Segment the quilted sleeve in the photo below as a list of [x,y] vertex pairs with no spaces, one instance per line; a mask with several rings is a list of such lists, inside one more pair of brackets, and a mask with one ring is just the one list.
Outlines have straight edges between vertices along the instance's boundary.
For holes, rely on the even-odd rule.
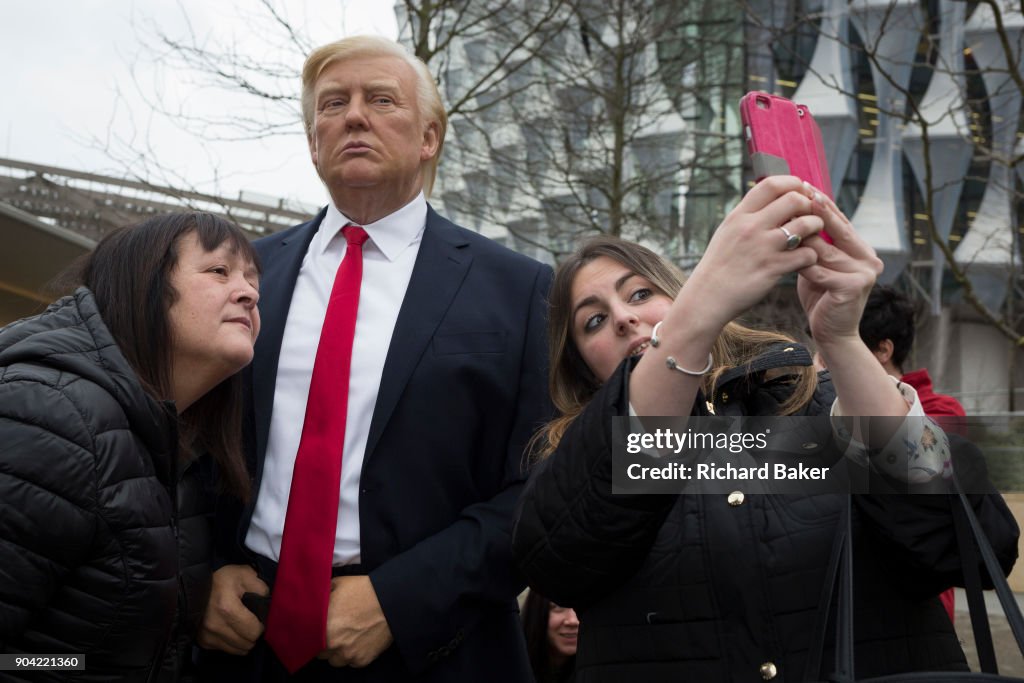
[[28,629],[33,613],[47,604],[70,570],[79,564],[90,548],[96,529],[96,517],[90,510],[96,494],[95,459],[87,448],[91,437],[71,404],[59,390],[43,382],[17,380],[0,382],[0,557],[4,558],[0,565],[0,652],[18,652],[17,644]]

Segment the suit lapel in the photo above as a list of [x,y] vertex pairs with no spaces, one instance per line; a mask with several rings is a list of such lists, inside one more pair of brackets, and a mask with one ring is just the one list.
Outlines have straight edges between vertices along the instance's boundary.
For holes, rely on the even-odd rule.
[[313,220],[277,236],[271,236],[257,245],[263,268],[259,307],[261,314],[261,331],[254,349],[253,374],[253,393],[256,433],[257,484],[260,480],[268,436],[282,339],[296,280],[308,247],[326,213],[326,208]]
[[450,222],[438,215],[432,208],[428,208],[426,226],[407,291],[401,307],[384,366],[381,383],[370,427],[364,462],[370,458],[396,405],[420,359],[464,279],[472,261],[469,243]]

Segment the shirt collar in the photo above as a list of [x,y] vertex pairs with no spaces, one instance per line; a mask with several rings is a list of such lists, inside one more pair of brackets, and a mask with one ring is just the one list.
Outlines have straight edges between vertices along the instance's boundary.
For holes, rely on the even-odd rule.
[[[421,191],[413,200],[393,213],[375,222],[363,226],[373,245],[391,262],[400,255],[402,251],[420,238],[425,227],[427,204],[424,196]],[[320,254],[324,252],[345,225],[356,222],[347,218],[331,201],[318,233],[319,244],[315,245]]]

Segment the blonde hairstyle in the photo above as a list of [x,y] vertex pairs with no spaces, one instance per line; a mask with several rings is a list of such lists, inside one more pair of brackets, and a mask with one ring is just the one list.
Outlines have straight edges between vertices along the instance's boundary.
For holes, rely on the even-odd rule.
[[[584,266],[600,257],[610,258],[651,282],[657,291],[674,299],[686,278],[678,268],[643,246],[616,238],[604,236],[591,239],[558,266],[550,292],[548,342],[550,364],[549,375],[549,392],[560,415],[541,429],[533,443],[542,458],[554,451],[566,429],[580,413],[600,387],[601,383],[586,364],[572,338],[572,286],[577,275]],[[794,341],[781,333],[755,330],[733,322],[726,325],[712,347],[713,369],[703,378],[701,389],[711,396],[717,380],[723,372],[750,362],[773,343]],[[780,407],[780,415],[793,414],[810,400],[816,388],[816,373],[813,367],[793,367],[792,374],[796,376],[794,392]]]
[[363,35],[350,37],[319,47],[309,54],[302,69],[302,91],[301,98],[303,119],[308,139],[312,137],[316,105],[314,97],[315,84],[325,69],[332,64],[351,59],[363,58],[392,57],[402,60],[414,70],[417,80],[417,99],[420,112],[425,121],[437,124],[438,148],[435,155],[422,163],[424,195],[429,197],[434,183],[447,129],[447,115],[436,83],[426,64],[408,51],[400,43],[378,36]]

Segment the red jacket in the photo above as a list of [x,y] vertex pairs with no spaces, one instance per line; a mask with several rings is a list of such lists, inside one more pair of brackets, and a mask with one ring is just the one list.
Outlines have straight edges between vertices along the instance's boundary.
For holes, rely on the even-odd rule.
[[934,392],[932,381],[926,369],[921,369],[903,375],[900,380],[915,388],[922,404],[925,413],[929,416],[967,416],[963,407],[954,397]]
[[921,369],[903,375],[900,380],[915,388],[925,413],[928,417],[939,418],[936,421],[945,431],[967,436],[966,420],[958,419],[967,416],[963,407],[954,397],[934,392],[932,381],[926,369]]

